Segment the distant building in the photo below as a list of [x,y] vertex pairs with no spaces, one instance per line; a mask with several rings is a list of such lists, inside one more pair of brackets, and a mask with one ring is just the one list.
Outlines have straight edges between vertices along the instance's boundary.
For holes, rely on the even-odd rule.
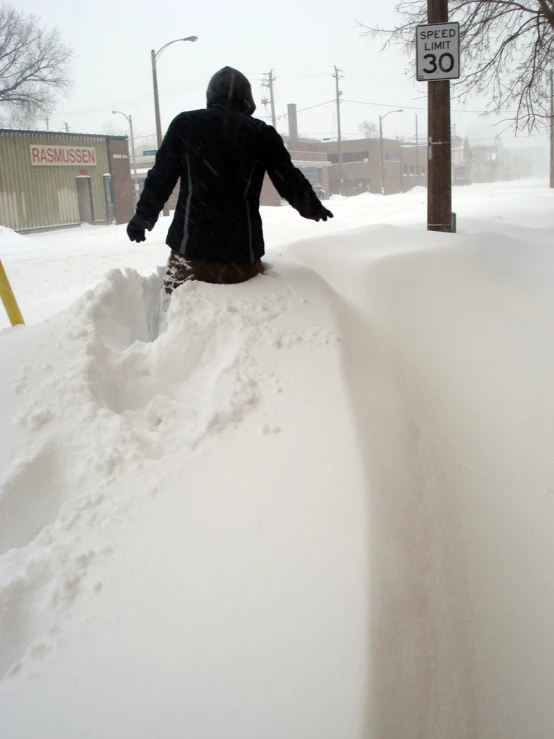
[[427,176],[428,150],[427,146],[402,143],[401,150],[402,172],[402,192],[406,192],[417,186],[427,186]]
[[[331,186],[329,174],[332,165],[328,160],[327,154],[321,150],[319,141],[302,138],[292,139],[285,135],[284,140],[294,165],[299,169],[309,181],[315,191],[323,190],[328,194]],[[282,200],[266,174],[260,198],[260,205],[282,205]]]
[[85,222],[93,224],[126,223],[133,214],[133,202],[127,137],[32,131],[9,130],[0,130],[0,224],[20,232],[75,226]]
[[507,150],[508,154],[508,160],[507,164],[509,172],[509,179],[519,179],[533,177],[544,177],[548,176],[549,170],[549,157],[547,149],[539,147],[524,147],[520,148],[512,148]]
[[508,158],[501,141],[498,139],[492,144],[482,144],[472,145],[472,181],[476,183],[486,183],[510,179],[509,172]]
[[472,182],[472,150],[468,139],[462,139],[461,137],[453,135],[451,138],[451,155],[452,177],[452,184],[459,186],[470,185]]
[[[346,196],[356,195],[365,192],[377,194],[381,192],[381,143],[379,138],[342,140],[342,194]],[[427,167],[427,148],[422,146],[404,145],[399,139],[383,139],[383,148],[384,184],[385,194],[392,194],[409,190],[418,185],[426,185]],[[333,165],[330,171],[331,194],[340,193],[338,143],[334,142],[322,142],[318,145],[326,152],[329,160]]]
[[548,175],[549,167],[548,152],[546,148],[536,147],[505,148],[501,139],[497,137],[494,141],[486,144],[477,144],[472,146],[472,174],[474,182],[490,182],[512,180],[533,177],[543,177]]

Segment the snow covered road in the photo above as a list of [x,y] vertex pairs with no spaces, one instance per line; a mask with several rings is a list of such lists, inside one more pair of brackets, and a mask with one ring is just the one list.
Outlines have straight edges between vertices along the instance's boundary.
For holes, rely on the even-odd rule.
[[[119,226],[22,237],[0,231],[0,255],[31,322],[66,308],[50,320],[0,334],[0,676],[1,737],[54,739],[139,737],[373,739],[550,739],[554,734],[550,689],[554,679],[551,566],[554,555],[554,347],[554,197],[542,181],[462,188],[454,193],[460,234],[426,234],[424,193],[335,201],[332,224],[303,223],[289,208],[264,211],[271,272],[241,286],[224,287],[190,283],[173,295],[166,331],[157,336],[160,279],[155,271],[165,258],[159,226],[145,247],[128,246]],[[102,279],[102,283],[66,309],[69,302]]]

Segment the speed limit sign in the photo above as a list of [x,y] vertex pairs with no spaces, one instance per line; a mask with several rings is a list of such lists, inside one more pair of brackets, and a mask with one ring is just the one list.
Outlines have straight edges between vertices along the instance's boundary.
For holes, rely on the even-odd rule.
[[456,79],[460,77],[460,44],[459,23],[440,23],[436,24],[422,25],[416,27],[416,72],[418,81],[432,81]]

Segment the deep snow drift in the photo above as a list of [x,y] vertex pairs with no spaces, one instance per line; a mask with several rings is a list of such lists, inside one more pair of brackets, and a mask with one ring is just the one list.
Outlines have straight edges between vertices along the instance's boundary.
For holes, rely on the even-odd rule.
[[[0,695],[1,737],[51,739],[144,737],[329,738],[550,738],[554,733],[550,688],[554,679],[551,570],[554,509],[554,270],[552,193],[537,182],[518,186],[468,188],[458,194],[459,235],[428,234],[414,223],[422,213],[422,193],[381,200],[364,196],[335,204],[334,230],[270,250],[271,272],[243,285],[229,287],[189,284],[176,292],[159,336],[159,257],[124,247],[141,272],[116,270],[65,311],[44,322],[1,334],[0,521]],[[105,266],[117,228],[93,232],[70,255],[68,233],[29,238],[0,234],[0,253],[29,309],[33,304],[30,276],[42,269],[44,281],[66,301],[80,279]],[[269,243],[317,233],[284,209],[265,214]],[[83,266],[70,289],[60,276],[70,263]],[[396,224],[346,228],[380,219]]]

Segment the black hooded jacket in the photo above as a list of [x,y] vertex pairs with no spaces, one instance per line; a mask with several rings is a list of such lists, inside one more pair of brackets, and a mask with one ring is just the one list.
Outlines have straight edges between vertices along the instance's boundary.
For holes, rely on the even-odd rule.
[[157,154],[154,167],[148,172],[143,192],[137,205],[134,223],[141,228],[152,229],[180,177],[180,190],[173,221],[169,229],[166,242],[171,249],[187,258],[226,263],[252,264],[264,254],[262,224],[259,212],[259,198],[266,170],[278,192],[305,218],[317,218],[323,209],[309,182],[293,164],[281,137],[273,128],[252,117],[255,107],[249,82],[245,76],[230,67],[225,67],[211,78],[207,92],[207,109],[181,113],[172,122]]

